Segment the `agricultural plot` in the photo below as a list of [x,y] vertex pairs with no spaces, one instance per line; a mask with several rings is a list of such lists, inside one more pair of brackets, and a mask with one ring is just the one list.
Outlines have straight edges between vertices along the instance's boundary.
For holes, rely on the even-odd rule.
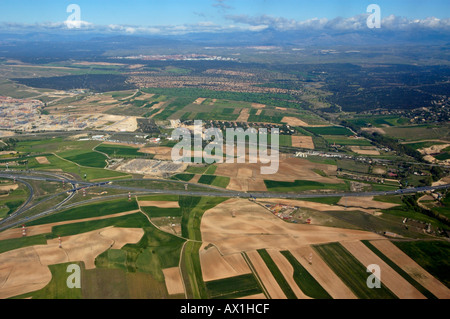
[[396,299],[397,297],[381,282],[381,288],[375,289],[370,289],[366,284],[367,276],[366,267],[363,265],[348,252],[343,246],[338,243],[332,243],[330,244],[314,246],[314,248],[320,255],[328,265],[355,294],[358,298],[365,299]]
[[301,264],[292,254],[290,251],[281,251],[281,253],[289,262],[292,266],[294,270],[293,277],[296,283],[305,294],[310,297],[316,299],[331,299],[331,297],[316,280]]
[[265,185],[269,191],[278,192],[298,192],[312,190],[320,190],[324,189],[331,190],[343,191],[348,190],[348,185],[344,183],[330,184],[332,183],[324,183],[312,181],[298,180],[291,182],[264,180]]
[[385,134],[395,139],[399,139],[405,141],[418,141],[418,142],[426,140],[444,140],[446,141],[450,139],[450,128],[445,125],[440,126],[426,125],[418,125],[414,126],[409,126],[389,127],[383,128]]
[[317,135],[332,136],[350,136],[354,135],[350,130],[344,127],[336,126],[327,126],[325,127],[310,127],[304,128],[307,130]]
[[198,183],[215,186],[223,188],[226,188],[228,185],[230,181],[230,177],[211,175],[203,175],[199,178]]
[[107,144],[104,143],[99,145],[95,148],[96,151],[107,154],[110,157],[114,158],[121,157],[119,158],[136,157],[141,157],[145,156],[145,154],[140,152],[138,148],[131,147],[119,145]]
[[246,274],[244,275],[211,281],[205,283],[207,292],[209,298],[214,299],[233,299],[258,294],[262,292],[262,291],[258,283],[253,274]]

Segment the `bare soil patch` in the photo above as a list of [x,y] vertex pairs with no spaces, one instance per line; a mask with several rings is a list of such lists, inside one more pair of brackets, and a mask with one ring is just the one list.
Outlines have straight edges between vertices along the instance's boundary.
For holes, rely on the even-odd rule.
[[384,209],[388,209],[394,207],[399,206],[398,204],[382,202],[373,200],[373,196],[364,197],[360,196],[362,197],[342,197],[338,203],[339,205],[347,207],[358,207],[365,208]]
[[[103,216],[81,219],[60,222],[26,227],[27,236],[32,236],[41,234],[50,233],[53,227],[55,226],[68,224],[75,223],[97,220],[112,218],[132,214],[139,212],[139,210],[132,210],[134,211],[125,212]],[[12,228],[4,231],[0,233],[0,240],[10,239],[17,238],[22,238],[22,228],[20,227],[18,228]]]
[[[383,237],[371,232],[313,225],[287,223],[257,204],[248,200],[240,199],[230,199],[205,212],[203,216],[200,227],[203,241],[215,244],[223,255],[227,255],[252,250],[263,249],[278,249],[282,247],[286,249],[295,249],[301,246],[339,241],[370,239],[379,239]],[[231,217],[231,211],[235,211],[235,217]]]
[[48,265],[70,262],[80,261],[84,262],[86,269],[90,269],[95,268],[95,258],[100,254],[106,250],[113,247],[118,242],[120,247],[127,243],[126,240],[132,240],[131,243],[135,243],[143,236],[143,229],[126,229],[109,227],[85,233],[61,238],[62,248],[59,248],[59,238],[48,240],[46,245],[37,245],[18,249],[0,254],[0,298],[6,298],[40,289],[46,286],[51,279],[51,274]]
[[163,269],[163,273],[165,278],[165,282],[169,295],[180,294],[184,294],[185,292],[184,287],[179,268],[177,267],[171,267],[173,268],[169,268]]
[[[307,246],[289,250],[300,263],[315,279],[328,293],[333,299],[358,299],[355,295],[329,267],[311,246]],[[309,257],[312,256],[312,264],[309,263]]]
[[291,139],[292,143],[292,147],[297,147],[301,148],[314,149],[314,145],[313,140],[311,136],[292,136]]
[[376,240],[370,242],[385,255],[410,275],[414,279],[438,298],[441,299],[450,299],[450,289],[449,289],[420,266],[411,258],[407,255],[391,242],[388,240]]
[[286,299],[285,295],[262,258],[257,251],[253,250],[251,251],[247,251],[246,253],[251,262],[252,265],[257,273],[258,276],[261,280],[269,295],[273,299]]
[[[199,253],[203,279],[205,281],[209,281],[231,277],[237,276],[251,272],[245,262],[243,258],[240,254],[228,255],[234,257],[226,259],[220,253],[217,248],[209,244],[204,243],[200,249]],[[246,268],[243,266],[245,264]]]
[[139,201],[139,206],[144,207],[152,206],[162,208],[178,208],[180,207],[178,202],[176,201]]
[[309,126],[309,124],[297,118],[293,117],[283,117],[282,121],[280,122],[286,123],[291,126]]
[[294,269],[288,260],[277,250],[269,249],[271,250],[267,250],[269,254],[281,272],[298,299],[312,299],[308,296],[303,293],[303,292],[298,286],[293,277],[294,273]]
[[363,148],[359,146],[351,146],[350,149],[355,153],[363,155],[380,155],[380,153],[378,150],[374,149]]
[[43,165],[48,164],[52,164],[48,161],[47,157],[37,157],[35,158],[38,163]]
[[262,109],[266,107],[266,105],[257,103],[253,103],[250,105],[254,108],[258,109]]
[[1,191],[8,191],[17,189],[20,186],[17,184],[13,184],[9,185],[1,185],[0,188]]
[[427,298],[423,295],[414,287],[388,265],[380,258],[372,252],[369,248],[359,241],[353,242],[343,242],[342,245],[357,259],[366,267],[374,263],[380,267],[381,277],[380,279],[385,286],[392,291],[395,295],[401,299],[425,299]]
[[241,111],[239,116],[236,121],[239,122],[247,122],[248,119],[250,115],[249,110],[248,108],[243,108]]
[[[217,164],[216,175],[230,177],[230,182],[226,189],[250,191],[265,190],[265,186],[262,180],[267,179],[279,181],[288,181],[293,182],[296,180],[304,180],[335,184],[343,182],[335,177],[337,167],[333,165],[314,163],[302,158],[284,158],[280,157],[277,174],[268,174],[270,175],[261,174],[261,167],[270,165],[271,164],[251,163],[225,163]],[[319,169],[325,172],[329,177],[322,176],[313,171],[313,169]],[[251,179],[247,178],[252,170]],[[246,176],[241,176],[240,173],[245,172]]]

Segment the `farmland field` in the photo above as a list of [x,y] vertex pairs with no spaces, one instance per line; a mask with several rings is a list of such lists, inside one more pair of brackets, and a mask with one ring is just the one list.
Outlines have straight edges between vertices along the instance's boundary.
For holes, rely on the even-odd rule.
[[253,295],[263,292],[253,274],[240,275],[240,276],[206,282],[206,287],[209,298],[216,299],[227,299],[238,298],[251,295]]
[[366,268],[347,251],[343,246],[338,243],[332,243],[330,244],[314,246],[314,249],[318,252],[328,265],[357,296],[362,299],[396,299],[396,296],[382,284],[380,289],[371,289],[366,286],[367,275]]
[[289,192],[302,191],[322,189],[339,190],[347,190],[348,188],[347,184],[343,183],[333,184],[328,183],[324,183],[313,181],[297,180],[294,182],[288,182],[278,181],[264,180],[265,185],[269,191],[278,192]]

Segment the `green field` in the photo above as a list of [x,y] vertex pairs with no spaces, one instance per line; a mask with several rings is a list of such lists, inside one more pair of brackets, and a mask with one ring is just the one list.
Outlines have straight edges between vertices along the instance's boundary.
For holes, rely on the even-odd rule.
[[272,274],[285,295],[288,299],[298,299],[296,295],[273,260],[269,254],[266,249],[261,249],[257,251],[261,257],[264,261],[266,265],[269,269]]
[[173,217],[177,217],[182,215],[182,213],[181,208],[164,208],[149,206],[147,207],[141,207],[141,210],[150,217],[152,218],[157,217],[169,217],[167,216]]
[[448,257],[450,254],[450,243],[445,241],[422,241],[400,242],[394,242],[394,244],[408,255],[422,267],[448,287],[450,289],[450,274],[448,270],[450,266],[450,261]]
[[437,140],[449,140],[450,136],[450,128],[446,125],[439,126],[427,125],[417,125],[413,126],[389,127],[383,128],[387,135],[395,139],[398,139],[406,141],[418,141],[434,139]]
[[238,276],[206,282],[206,286],[208,297],[211,299],[234,299],[242,297],[261,293],[262,291],[256,279],[253,274],[247,274]]
[[230,179],[229,177],[220,176],[210,175],[203,175],[199,178],[198,183],[215,186],[218,187],[226,188],[228,186]]
[[292,254],[290,251],[280,251],[290,263],[294,270],[294,279],[298,286],[304,293],[312,298],[317,299],[331,299],[331,297],[326,291],[315,279],[301,264]]
[[87,167],[102,168],[106,168],[106,163],[107,157],[103,154],[94,151],[86,152],[79,152],[67,151],[69,152],[64,152],[57,154],[60,156],[79,165]]
[[325,127],[310,127],[304,128],[307,130],[317,135],[328,135],[333,136],[331,135],[346,136],[350,136],[354,135],[350,130],[344,127],[336,126],[329,126]]
[[181,258],[180,267],[182,274],[186,291],[187,299],[204,299],[208,298],[208,295],[205,284],[202,277],[202,273],[199,254],[199,250],[202,244],[201,242],[188,241],[185,244],[182,256]]
[[139,209],[136,200],[118,199],[119,200],[106,201],[77,207],[64,211],[45,217],[27,223],[28,226],[45,224],[66,221],[88,218],[104,216],[124,212],[131,211]]
[[205,173],[205,172],[208,168],[208,166],[189,166],[186,171],[188,173],[197,174],[201,174]]
[[265,185],[269,191],[278,192],[296,192],[312,190],[325,189],[335,190],[340,191],[344,191],[349,189],[347,183],[338,183],[336,184],[324,183],[313,181],[297,180],[294,182],[275,181],[269,180],[264,180]]
[[68,288],[66,281],[69,275],[70,275],[67,271],[67,267],[72,264],[75,264],[79,266],[81,271],[81,277],[82,279],[85,273],[84,264],[79,262],[72,262],[68,263],[65,263],[53,265],[50,265],[49,268],[51,272],[51,279],[49,283],[43,288],[39,290],[29,293],[17,296],[12,299],[23,299],[27,298],[40,299],[83,299],[82,289],[78,288]]
[[101,144],[95,148],[95,150],[104,153],[113,158],[120,157],[126,158],[131,157],[137,157],[149,155],[149,154],[140,153],[138,148],[131,147],[119,145],[105,144]]
[[313,247],[327,264],[336,274],[354,293],[359,299],[397,299],[397,297],[387,288],[381,282],[381,287],[376,289],[370,289],[366,283],[369,274],[366,271],[366,267],[363,265],[340,244],[338,243],[330,243],[332,244],[317,245]]
[[188,182],[189,181],[195,176],[195,174],[187,173],[181,173],[179,174],[175,174],[172,178],[172,179],[182,181]]
[[436,297],[414,279],[405,271],[398,265],[393,262],[374,246],[370,241],[364,240],[361,242],[364,244],[373,252],[385,262],[394,270],[399,274],[413,286],[426,297],[430,299],[436,299]]

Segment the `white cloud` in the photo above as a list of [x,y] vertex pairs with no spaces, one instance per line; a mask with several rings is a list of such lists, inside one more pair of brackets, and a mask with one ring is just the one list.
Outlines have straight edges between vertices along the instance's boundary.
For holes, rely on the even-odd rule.
[[[348,18],[339,17],[330,20],[326,18],[314,18],[303,21],[281,17],[275,17],[268,15],[253,16],[243,15],[227,15],[224,17],[232,23],[225,25],[220,25],[210,21],[203,21],[193,24],[168,25],[160,26],[147,26],[125,25],[112,24],[108,25],[98,25],[85,21],[80,21],[50,22],[35,24],[5,23],[0,23],[0,29],[3,31],[27,31],[32,30],[37,31],[54,30],[77,30],[110,33],[137,34],[147,34],[176,35],[199,32],[210,32],[251,31],[256,32],[271,28],[281,31],[290,31],[294,30],[305,31],[361,31],[368,30],[366,22],[369,14],[361,14],[356,16]],[[381,24],[381,30],[408,31],[432,30],[443,31],[450,31],[450,19],[440,19],[433,17],[412,20],[402,17],[391,15],[382,19]],[[220,0],[219,3],[224,4]]]

